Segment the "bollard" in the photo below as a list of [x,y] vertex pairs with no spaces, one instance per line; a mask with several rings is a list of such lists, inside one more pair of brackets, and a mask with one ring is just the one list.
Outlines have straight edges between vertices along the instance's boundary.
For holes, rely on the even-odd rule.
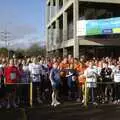
[[87,82],[85,80],[85,95],[84,106],[87,107]]
[[30,105],[32,108],[33,102],[33,88],[32,79],[30,82]]

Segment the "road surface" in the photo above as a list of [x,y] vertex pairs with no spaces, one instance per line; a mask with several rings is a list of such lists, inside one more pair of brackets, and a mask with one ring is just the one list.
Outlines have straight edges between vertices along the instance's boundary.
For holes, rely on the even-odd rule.
[[9,120],[7,119],[16,120],[120,120],[120,105],[104,105],[94,106],[90,105],[90,106],[86,108],[77,103],[65,103],[55,108],[50,107],[52,106],[46,105],[35,106],[32,108],[20,108],[15,110],[15,109],[8,110],[2,109],[4,110],[0,110],[0,120]]

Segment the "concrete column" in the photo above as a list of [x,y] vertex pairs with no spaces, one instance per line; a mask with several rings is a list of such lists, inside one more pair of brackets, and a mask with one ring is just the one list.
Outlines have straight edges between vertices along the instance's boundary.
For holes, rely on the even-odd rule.
[[66,0],[63,0],[63,6],[65,6],[66,2]]
[[54,50],[53,49],[53,26],[50,27],[50,33],[49,31],[50,37],[49,41],[50,45],[49,43],[50,51]]
[[74,56],[75,58],[79,58],[79,43],[77,35],[76,36],[77,30],[77,21],[79,18],[79,0],[74,0],[73,7],[73,24],[74,38]]
[[67,48],[63,48],[63,57],[66,57],[68,54]]
[[59,24],[59,19],[57,19],[56,22],[56,42],[57,44],[60,40],[60,33],[59,35],[60,31]]
[[50,6],[49,11],[50,9],[49,14],[49,22],[51,19],[51,15],[52,11],[51,2],[50,0],[50,4],[49,8]]
[[[46,52],[47,50],[46,54],[49,50],[49,30],[47,26],[46,29]],[[48,24],[49,20],[49,4],[47,4],[46,13],[46,24]]]
[[53,0],[50,0],[50,21],[53,16]]
[[48,40],[49,52],[51,50],[51,46],[50,48],[51,44],[51,28],[49,28],[48,35]]
[[58,57],[59,57],[59,52],[58,48],[55,52],[55,56]]
[[63,5],[64,7],[69,0],[63,0]]
[[55,57],[55,52],[57,51],[53,50],[52,58],[53,57]]
[[63,15],[63,57],[66,56],[67,56],[67,50],[64,46],[64,41],[68,40],[67,39],[67,12],[64,12]]
[[51,9],[50,4],[51,3],[47,4],[46,11],[46,23],[49,23],[51,15]]
[[51,41],[50,47],[53,51],[53,42],[54,38],[53,34],[54,36],[53,31],[53,26],[51,26],[51,28],[50,32],[51,30],[50,34],[51,32],[51,37],[50,41]]
[[54,51],[51,51],[50,54],[51,57],[55,56],[54,55]]
[[56,14],[59,10],[59,0],[56,0]]
[[48,52],[49,48],[49,34],[48,36],[49,31],[47,27],[46,32],[46,49]]
[[64,12],[63,15],[63,41],[66,41],[67,39],[67,12]]
[[49,40],[48,38],[49,42],[48,40],[49,46],[49,50],[51,50],[51,28],[49,28]]
[[56,28],[54,28],[53,31],[53,43],[54,49],[56,46],[56,36],[57,38],[56,32]]

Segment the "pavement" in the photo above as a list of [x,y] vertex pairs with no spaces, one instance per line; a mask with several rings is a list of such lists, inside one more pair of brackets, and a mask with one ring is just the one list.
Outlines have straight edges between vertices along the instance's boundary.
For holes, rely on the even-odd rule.
[[84,107],[80,104],[79,103],[69,102],[71,103],[66,103],[62,104],[59,106],[55,108],[53,108],[49,105],[45,105],[33,106],[31,109],[30,107],[24,108],[15,109],[7,110],[0,110],[0,120],[9,120],[7,119],[16,120],[120,120],[120,105],[107,105],[107,104],[95,106],[91,105],[87,106],[89,107]]

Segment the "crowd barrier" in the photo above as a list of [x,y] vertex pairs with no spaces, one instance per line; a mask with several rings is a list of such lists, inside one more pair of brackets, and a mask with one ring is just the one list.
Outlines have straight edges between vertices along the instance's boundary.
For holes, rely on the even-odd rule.
[[[85,98],[84,101],[84,107],[85,105],[87,108],[88,104],[87,98],[88,100],[87,95],[87,88],[88,90],[87,84],[90,83],[96,83],[97,86],[100,85],[112,85],[110,84],[115,85],[116,83],[114,82],[85,82],[84,87],[84,94]],[[33,104],[33,83],[31,80],[30,83],[18,83],[6,84],[9,85],[29,85],[29,104],[32,108]],[[118,84],[120,85],[120,83],[117,83]],[[98,87],[96,87],[96,88],[97,88]]]
[[4,85],[29,85],[29,93],[30,91],[29,98],[29,104],[32,108],[33,104],[33,82],[31,80],[30,83],[8,83]]
[[[87,107],[88,105],[88,103],[87,98],[88,100],[87,95],[88,97],[87,89],[90,87],[87,87],[87,84],[91,83],[94,84],[95,83],[96,84],[96,88],[95,86],[96,89],[98,89],[99,84],[100,85],[104,86],[102,85],[112,85],[112,89],[116,89],[115,86],[116,84],[119,85],[120,85],[120,81],[119,83],[113,82],[86,82],[84,84],[84,106]],[[93,89],[92,91],[93,92],[95,90],[92,88],[94,88],[94,87],[92,87],[90,88]],[[98,90],[96,90],[96,91],[97,91]],[[119,92],[120,92],[120,91],[119,90]],[[120,86],[119,86],[119,87],[120,87]]]

